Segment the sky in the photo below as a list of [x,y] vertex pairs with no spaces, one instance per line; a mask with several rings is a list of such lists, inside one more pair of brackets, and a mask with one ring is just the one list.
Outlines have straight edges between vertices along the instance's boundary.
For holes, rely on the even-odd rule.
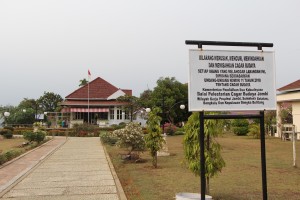
[[[133,95],[138,96],[145,90],[154,88],[159,77],[174,77],[182,83],[187,83],[189,63],[188,56],[188,50],[198,48],[195,46],[185,45],[185,40],[229,41],[240,42],[265,42],[274,43],[274,47],[263,49],[275,51],[276,71],[276,89],[299,79],[300,75],[299,56],[300,58],[300,11],[300,1],[294,0],[228,0],[224,1],[210,0],[149,0],[43,0],[0,0],[0,106],[12,105],[16,106],[25,98],[37,99],[46,92],[53,92],[62,96],[63,98],[78,88],[79,80],[88,77],[89,69],[93,79],[100,77],[119,88],[133,90]],[[204,49],[221,49],[218,47],[204,47]],[[243,46],[241,50],[248,50]]]

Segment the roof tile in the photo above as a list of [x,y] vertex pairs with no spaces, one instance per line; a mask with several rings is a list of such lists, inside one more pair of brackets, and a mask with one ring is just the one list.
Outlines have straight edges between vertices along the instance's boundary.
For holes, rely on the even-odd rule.
[[287,91],[291,91],[300,90],[300,79],[296,81],[289,84],[278,89],[277,90],[282,92]]
[[[69,99],[87,99],[88,97],[88,95],[90,99],[106,99],[111,95],[118,91],[119,89],[113,85],[103,79],[99,77],[89,83],[89,85],[87,84],[81,87],[64,98]],[[122,90],[127,94],[132,94],[132,90]],[[88,93],[88,88],[89,90],[89,94]]]

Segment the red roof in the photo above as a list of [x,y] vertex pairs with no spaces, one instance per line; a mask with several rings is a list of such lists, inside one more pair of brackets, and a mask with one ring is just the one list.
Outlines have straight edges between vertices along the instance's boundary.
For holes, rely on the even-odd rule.
[[[90,100],[97,99],[106,99],[113,94],[119,90],[120,89],[116,87],[103,79],[99,77],[95,79],[88,84],[85,85],[76,90],[64,98],[69,99],[86,99],[89,97]],[[123,90],[121,89],[125,94],[132,95],[132,90]],[[88,94],[88,88],[89,89],[89,96]]]
[[296,81],[291,83],[278,89],[278,91],[284,92],[285,91],[293,91],[300,90],[300,80],[298,80]]

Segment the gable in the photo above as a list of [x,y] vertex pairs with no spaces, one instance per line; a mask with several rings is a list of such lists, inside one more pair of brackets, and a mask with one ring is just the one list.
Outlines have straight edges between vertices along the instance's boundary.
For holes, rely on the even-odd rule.
[[95,79],[88,84],[85,85],[76,90],[64,98],[69,99],[106,99],[113,94],[119,90],[118,88],[101,78],[99,77]]
[[107,100],[117,99],[118,97],[126,95],[125,94],[125,92],[120,89],[113,94],[108,97]]

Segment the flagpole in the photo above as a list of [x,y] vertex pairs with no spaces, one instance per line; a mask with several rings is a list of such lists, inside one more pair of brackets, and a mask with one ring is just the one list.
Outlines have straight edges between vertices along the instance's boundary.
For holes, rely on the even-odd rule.
[[91,77],[91,74],[89,69],[88,72],[88,126],[90,122],[89,106],[89,85]]
[[88,82],[88,124],[90,123],[89,116],[90,118],[89,111],[89,85],[90,79]]

